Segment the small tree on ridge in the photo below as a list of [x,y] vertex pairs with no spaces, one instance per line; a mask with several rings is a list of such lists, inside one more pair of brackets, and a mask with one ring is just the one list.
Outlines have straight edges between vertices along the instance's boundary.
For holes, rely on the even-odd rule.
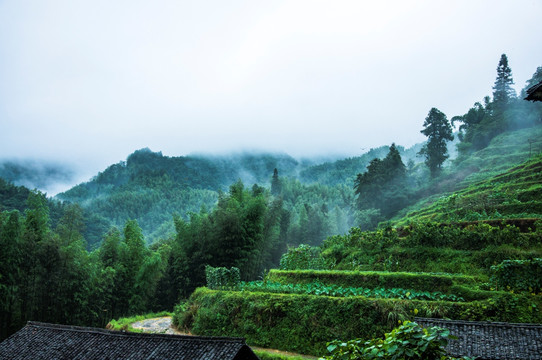
[[429,139],[418,154],[425,156],[425,164],[429,167],[432,177],[436,177],[440,171],[443,163],[448,157],[446,142],[454,139],[452,132],[452,128],[445,114],[436,108],[432,108],[427,116],[423,125],[424,129],[420,132],[429,138]]

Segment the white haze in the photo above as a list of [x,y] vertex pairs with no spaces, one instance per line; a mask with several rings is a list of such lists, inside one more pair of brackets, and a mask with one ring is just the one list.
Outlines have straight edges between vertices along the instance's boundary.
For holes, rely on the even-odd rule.
[[136,149],[147,147],[173,157],[193,153],[221,153],[250,149],[285,152],[295,156],[358,155],[372,147],[394,143],[408,147],[424,139],[419,130],[431,107],[437,107],[450,117],[465,113],[474,103],[491,94],[500,54],[507,53],[518,92],[542,62],[542,50],[539,27],[542,8],[540,0],[366,1],[208,1],[0,0],[0,159],[37,159],[74,163],[80,177],[88,177],[125,158]]

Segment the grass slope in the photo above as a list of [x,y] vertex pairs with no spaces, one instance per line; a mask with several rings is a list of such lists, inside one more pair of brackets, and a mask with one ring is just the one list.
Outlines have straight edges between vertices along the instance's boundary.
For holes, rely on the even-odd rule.
[[493,176],[487,179],[471,183],[467,187],[453,193],[443,194],[436,199],[432,199],[432,203],[411,211],[394,224],[400,226],[413,221],[427,221],[448,222],[490,219],[519,218],[538,218],[542,216],[542,155],[537,155],[531,159],[502,173]]
[[392,220],[395,226],[401,226],[411,221],[427,220],[442,221],[461,221],[526,217],[539,217],[542,212],[540,205],[540,166],[542,150],[542,124],[534,127],[508,132],[495,137],[487,147],[471,154],[458,156],[450,167],[444,170],[442,175],[419,192],[420,201],[398,212]]

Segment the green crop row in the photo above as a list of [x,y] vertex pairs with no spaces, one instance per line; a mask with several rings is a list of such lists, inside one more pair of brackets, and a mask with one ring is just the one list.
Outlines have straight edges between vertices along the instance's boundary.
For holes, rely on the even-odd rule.
[[389,289],[394,288],[413,289],[416,291],[435,291],[450,294],[450,289],[455,285],[462,285],[473,286],[481,280],[472,276],[448,274],[422,273],[393,272],[373,271],[338,271],[326,270],[322,271],[312,270],[294,270],[290,271],[278,270],[270,270],[265,279],[270,282],[276,282],[282,284],[306,284],[319,282],[328,285],[335,285],[343,287],[360,287],[372,289],[379,288],[384,288]]
[[335,339],[374,338],[382,335],[397,325],[399,320],[411,320],[414,316],[456,319],[460,320],[521,322],[542,323],[542,315],[539,310],[542,305],[542,297],[525,294],[513,294],[495,291],[492,298],[469,302],[458,302],[388,299],[376,299],[361,297],[334,297],[297,294],[281,294],[241,291],[217,291],[199,287],[192,295],[187,305],[174,313],[174,322],[179,328],[188,330],[195,334],[211,336],[236,336],[245,337],[248,343],[252,345],[289,351],[306,354],[321,355],[326,354],[326,343]]
[[410,289],[394,288],[389,289],[385,288],[342,287],[337,285],[326,285],[318,282],[303,284],[283,284],[271,282],[257,281],[240,283],[238,289],[242,291],[255,291],[275,293],[286,293],[307,294],[323,296],[334,296],[338,297],[357,296],[362,296],[374,298],[386,298],[427,300],[432,301],[440,300],[445,301],[466,301],[462,297],[451,294],[444,294],[440,292],[419,291]]

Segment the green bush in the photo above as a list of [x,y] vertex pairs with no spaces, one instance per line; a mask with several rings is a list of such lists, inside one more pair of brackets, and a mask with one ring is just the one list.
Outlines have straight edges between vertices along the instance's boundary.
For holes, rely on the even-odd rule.
[[287,252],[281,256],[280,263],[280,268],[285,270],[308,269],[323,269],[327,268],[327,267],[320,253],[320,249],[316,247],[312,247],[309,245],[302,244],[295,248],[289,248]]
[[534,258],[536,259],[522,260],[506,260],[497,265],[491,267],[492,275],[490,281],[496,288],[513,290],[526,291],[540,293],[542,288],[542,258]]
[[378,338],[363,342],[359,339],[352,340],[345,342],[337,340],[328,343],[327,349],[332,354],[323,358],[327,360],[363,360],[380,359],[385,360],[408,359],[428,360],[441,359],[453,359],[446,356],[445,346],[447,346],[449,339],[454,339],[449,330],[436,327],[423,328],[414,322],[405,321],[400,326],[385,334],[384,338]]
[[235,267],[228,269],[224,267],[212,267],[208,265],[205,268],[205,272],[207,287],[211,289],[222,289],[233,288],[239,285],[240,281],[240,270]]

